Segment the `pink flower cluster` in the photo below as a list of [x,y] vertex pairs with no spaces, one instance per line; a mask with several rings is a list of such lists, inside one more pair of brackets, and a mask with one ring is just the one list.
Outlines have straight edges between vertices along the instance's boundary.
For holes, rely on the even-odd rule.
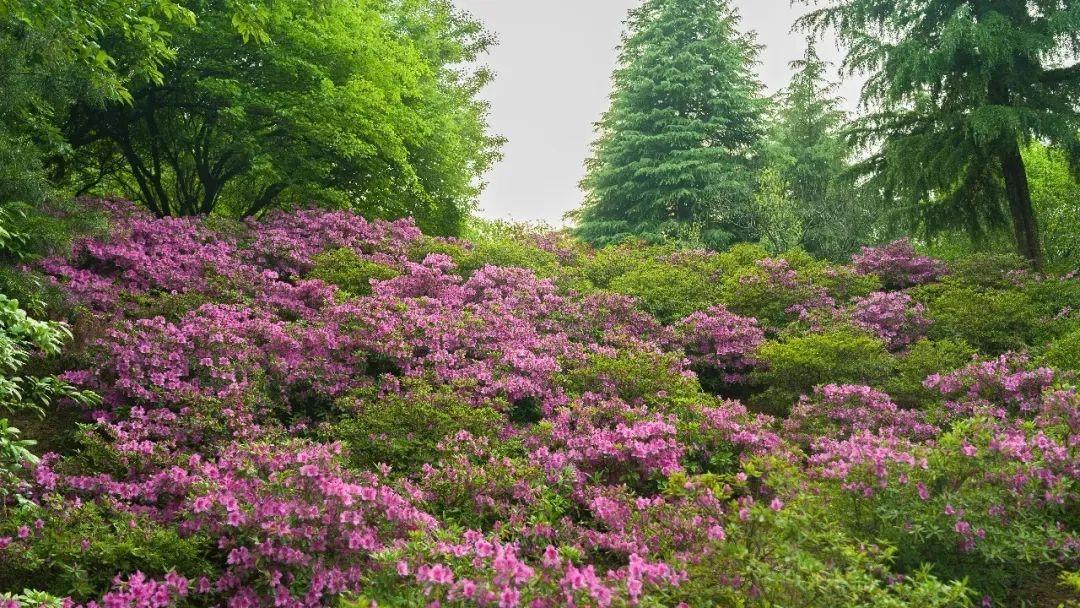
[[948,374],[933,374],[923,382],[926,387],[940,392],[947,400],[946,404],[955,416],[968,416],[978,412],[1004,418],[1010,411],[1035,412],[1041,408],[1042,394],[1052,385],[1055,375],[1052,369],[1043,367],[1031,368],[1027,355],[1007,353],[995,359],[980,362],[976,361],[961,369]]
[[696,312],[680,321],[675,327],[676,338],[683,346],[692,363],[716,370],[726,383],[738,383],[746,380],[746,374],[755,364],[750,354],[764,341],[764,332],[758,327],[756,319],[734,315],[722,306],[714,306],[705,311]]
[[825,437],[840,439],[866,432],[903,437],[914,440],[923,440],[935,437],[941,430],[927,421],[925,413],[917,410],[903,410],[893,403],[887,394],[866,386],[833,384],[816,388],[813,397],[804,396],[793,409],[789,418],[784,421],[784,430],[792,438],[802,442],[809,442],[816,438]]
[[905,239],[896,241],[881,247],[863,247],[860,253],[852,257],[855,270],[861,274],[878,276],[887,289],[894,290],[933,282],[947,272],[942,263],[932,258],[918,255],[910,241]]
[[[623,597],[629,606],[638,605],[646,588],[676,585],[687,576],[663,563],[651,563],[637,554],[630,554],[627,566],[610,570],[602,576],[593,565],[578,566],[561,555],[553,544],[545,546],[538,564],[530,566],[521,559],[516,545],[485,537],[477,532],[466,532],[460,542],[442,542],[435,545],[433,558],[468,566],[452,568],[438,562],[433,565],[425,563],[415,567],[404,561],[397,563],[399,573],[412,576],[424,587],[426,597],[435,598],[431,605],[441,605],[441,601],[454,602],[466,601],[474,605],[510,608],[525,605],[524,598],[531,598],[527,605],[537,608],[585,605],[607,608]],[[455,577],[455,571],[466,573],[464,577]]]
[[875,292],[864,298],[857,299],[854,303],[852,313],[852,320],[855,325],[871,332],[884,341],[890,350],[900,350],[923,338],[932,323],[926,316],[926,308],[923,304],[914,302],[910,295],[900,292]]

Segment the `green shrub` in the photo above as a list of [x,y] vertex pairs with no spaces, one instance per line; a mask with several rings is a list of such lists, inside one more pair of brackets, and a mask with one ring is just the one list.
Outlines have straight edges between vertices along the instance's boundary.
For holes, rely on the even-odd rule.
[[911,408],[922,406],[939,399],[940,395],[937,391],[925,388],[922,382],[929,376],[936,373],[944,374],[958,369],[971,362],[975,350],[965,342],[958,340],[930,340],[924,339],[912,345],[908,351],[897,360],[894,374],[883,383],[882,387],[898,405]]
[[1039,363],[1059,370],[1080,372],[1080,329],[1075,329],[1049,343],[1038,359]]
[[[213,542],[204,535],[182,535],[174,528],[157,524],[144,517],[111,509],[98,503],[89,502],[76,506],[65,504],[23,507],[0,521],[0,536],[14,536],[21,525],[33,530],[33,541],[17,549],[17,554],[11,555],[13,548],[7,550],[0,572],[0,588],[30,588],[58,595],[70,595],[77,601],[95,600],[111,588],[111,583],[116,574],[140,571],[151,577],[159,577],[174,569],[190,576],[213,575],[213,566],[207,558],[214,550]],[[41,530],[36,530],[36,520],[42,520]]]
[[721,302],[721,284],[717,277],[704,274],[692,268],[657,260],[645,260],[633,269],[615,278],[610,284],[610,290],[635,297],[639,300],[642,308],[665,323],[671,323],[698,311],[706,309]]
[[952,339],[965,341],[984,355],[992,356],[1011,350],[1022,350],[1027,346],[1033,344],[1040,329],[1037,312],[1030,298],[1021,290],[981,289],[951,284],[941,284],[912,290],[915,299],[927,305],[929,318],[934,322],[927,333],[931,339]]
[[722,289],[722,301],[731,311],[743,316],[753,316],[764,327],[778,328],[783,326],[798,316],[790,310],[793,306],[819,300],[821,295],[827,295],[839,304],[881,289],[878,277],[858,275],[848,267],[836,267],[809,259],[803,254],[795,254],[792,261],[784,257],[771,260],[776,269],[769,269],[760,264],[738,267],[724,278]]
[[77,200],[51,200],[41,206],[34,206],[18,203],[6,203],[0,207],[0,259],[30,261],[43,256],[68,253],[74,240],[81,236],[93,235],[100,236],[106,234],[109,226],[107,214]]
[[335,285],[348,294],[358,296],[372,294],[371,280],[387,280],[398,276],[400,272],[388,266],[360,258],[354,250],[347,248],[339,248],[322,253],[314,258],[314,267],[309,274],[309,278],[319,279]]
[[1038,326],[1034,344],[1046,343],[1080,328],[1080,280],[1063,280],[1055,278],[1049,278],[1044,280],[1030,281],[1023,286],[1024,293],[1031,299],[1033,312],[1037,315]]
[[539,248],[529,240],[501,237],[475,243],[472,249],[465,252],[456,258],[461,274],[467,276],[487,265],[507,267],[531,269],[538,277],[549,278],[556,276],[559,272],[559,263],[556,255]]
[[[777,466],[754,458],[747,468],[771,470],[767,477],[770,486],[791,484],[793,492],[785,494],[784,507],[775,511],[763,500],[744,508],[745,518],[732,516],[725,526],[726,538],[689,567],[689,580],[671,592],[670,606],[682,600],[691,605],[712,606],[830,608],[905,608],[909,607],[966,608],[974,592],[963,582],[936,578],[929,568],[901,572],[893,567],[894,548],[880,541],[868,542],[846,526],[852,514],[837,509],[830,496],[807,490],[802,474],[792,470],[777,470]],[[729,584],[732,575],[754,583],[754,592]]]
[[413,389],[401,394],[377,395],[375,390],[358,392],[338,401],[338,407],[347,413],[330,427],[328,439],[342,441],[347,448],[349,464],[359,470],[370,470],[380,463],[390,464],[396,472],[406,474],[416,472],[426,463],[434,462],[439,452],[436,446],[447,436],[464,429],[478,437],[495,437],[506,423],[506,415],[495,408],[508,409],[506,404],[478,407],[466,402],[449,387],[434,388],[417,382]]
[[697,379],[692,376],[686,376],[673,372],[681,357],[674,354],[664,354],[621,348],[613,356],[600,353],[591,354],[585,364],[575,366],[559,375],[557,381],[569,394],[578,395],[588,392],[604,393],[613,388],[619,398],[629,403],[644,403],[654,407],[668,408],[684,404],[709,402],[713,399],[703,392]]
[[1027,274],[1030,270],[1030,264],[1023,258],[1015,254],[974,253],[949,262],[949,273],[945,281],[970,286],[986,288],[1006,288],[1015,287],[1026,278]]
[[0,502],[7,499],[9,490],[15,488],[11,478],[21,470],[24,463],[34,463],[38,458],[29,450],[36,442],[23,437],[21,430],[10,423],[6,415],[34,414],[44,416],[46,408],[55,400],[66,398],[87,406],[98,401],[97,395],[86,391],[81,391],[51,375],[40,376],[29,373],[29,365],[36,356],[59,356],[65,342],[72,337],[67,325],[50,321],[43,321],[32,318],[19,306],[19,302],[0,293]]
[[847,326],[838,326],[822,332],[765,342],[754,355],[762,367],[751,375],[752,382],[765,390],[749,398],[751,403],[771,413],[786,414],[801,395],[809,394],[815,386],[828,383],[877,385],[888,378],[895,366],[895,360],[882,341]]
[[611,283],[617,278],[638,268],[643,264],[656,260],[671,253],[675,250],[670,247],[648,246],[641,244],[625,244],[599,250],[593,255],[587,259],[583,267],[583,273],[586,278],[597,287],[603,289],[610,288]]
[[452,258],[455,262],[463,257],[467,250],[467,246],[460,242],[438,237],[424,236],[414,242],[408,249],[407,256],[410,261],[419,263],[428,255],[433,253],[446,255]]

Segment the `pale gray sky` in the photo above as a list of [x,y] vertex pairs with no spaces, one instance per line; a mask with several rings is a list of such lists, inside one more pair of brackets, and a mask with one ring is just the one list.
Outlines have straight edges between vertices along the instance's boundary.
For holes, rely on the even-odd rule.
[[[489,184],[479,203],[485,217],[521,220],[543,220],[559,226],[563,213],[580,205],[583,195],[576,185],[584,173],[583,165],[593,138],[593,126],[607,107],[611,73],[615,67],[620,36],[627,11],[642,0],[456,0],[456,4],[482,21],[500,40],[485,61],[498,74],[483,94],[492,102],[492,129],[508,138],[503,160],[486,176]],[[804,6],[791,7],[788,0],[733,0],[743,18],[742,30],[754,29],[764,47],[758,72],[770,92],[787,85],[789,72],[788,63],[802,54],[806,42],[802,33],[789,33],[794,20],[806,10]],[[831,41],[818,44],[822,57],[839,58]],[[857,86],[845,86],[843,94],[855,101]]]

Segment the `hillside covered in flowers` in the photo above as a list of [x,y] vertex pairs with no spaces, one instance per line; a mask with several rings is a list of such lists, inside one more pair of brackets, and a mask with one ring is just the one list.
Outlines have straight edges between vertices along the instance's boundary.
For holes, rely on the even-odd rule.
[[156,218],[123,201],[100,201],[110,227],[21,270],[49,285],[48,316],[65,322],[71,337],[63,346],[32,343],[21,360],[57,397],[14,418],[23,432],[0,440],[0,606],[406,607],[913,606],[1072,606],[1080,558],[1080,400],[1074,386],[1080,363],[1080,278],[1033,274],[1018,257],[982,256],[947,264],[919,255],[907,241],[861,251],[847,266],[824,263],[797,251],[775,258],[748,244],[720,253],[641,245],[592,250],[557,234],[504,227],[472,242],[426,236],[410,221],[368,221],[347,211],[273,212],[258,220]]

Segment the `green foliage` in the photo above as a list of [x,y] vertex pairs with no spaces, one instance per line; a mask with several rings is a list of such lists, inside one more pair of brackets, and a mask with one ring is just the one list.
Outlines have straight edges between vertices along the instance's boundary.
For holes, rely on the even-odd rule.
[[868,187],[894,196],[931,231],[957,229],[978,236],[997,226],[1012,225],[1017,252],[1039,266],[1042,260],[1038,228],[1021,150],[1032,139],[1042,139],[1075,152],[1080,116],[1075,110],[1080,83],[1080,64],[1057,66],[1077,59],[1080,52],[1080,16],[1069,3],[1038,1],[1036,10],[1028,0],[920,0],[899,4],[890,0],[842,0],[814,10],[800,22],[818,34],[831,28],[848,48],[845,67],[870,74],[863,92],[863,103],[874,110],[857,120],[849,131],[852,143],[875,151],[859,164],[860,172],[874,177]]
[[1035,336],[1030,344],[1034,346],[1048,342],[1064,334],[1080,327],[1080,294],[1080,281],[1073,279],[1061,279],[1053,277],[1042,279],[1032,280],[1023,284],[1023,293],[1030,299],[1037,326]]
[[576,213],[578,236],[594,244],[611,245],[631,235],[652,242],[670,238],[719,248],[733,242],[756,239],[752,224],[752,196],[755,179],[748,159],[760,136],[764,100],[752,69],[758,49],[752,36],[738,32],[739,18],[726,0],[650,0],[630,12],[614,82],[611,105],[599,123],[599,132],[582,186],[587,192],[586,204]]
[[1080,327],[1049,343],[1039,358],[1040,363],[1059,370],[1076,372],[1080,373]]
[[15,607],[63,608],[64,604],[64,598],[51,595],[45,592],[27,589],[24,589],[22,593],[0,593],[0,602],[5,601],[15,601]]
[[789,195],[786,183],[777,169],[769,166],[759,174],[757,190],[754,195],[755,210],[760,224],[761,242],[771,254],[776,255],[798,246],[803,237],[804,229],[799,206]]
[[106,231],[108,224],[103,214],[87,210],[75,200],[74,202],[55,202],[39,207],[17,202],[0,203],[0,293],[19,300],[25,310],[41,317],[59,308],[60,294],[27,267],[43,256],[68,253],[75,238],[90,235],[100,235]]
[[629,403],[644,403],[649,405],[668,407],[672,404],[683,406],[708,402],[712,399],[703,392],[696,378],[672,372],[680,359],[674,354],[662,354],[621,349],[615,355],[591,354],[585,363],[559,375],[559,382],[570,394],[582,394],[588,392],[599,392],[610,386],[615,387],[619,398]]
[[379,397],[374,390],[369,393],[359,392],[338,401],[338,408],[346,413],[327,433],[331,440],[342,441],[347,448],[349,465],[359,470],[370,470],[380,463],[389,464],[399,473],[408,474],[419,472],[422,466],[435,461],[439,451],[437,446],[447,437],[464,430],[478,437],[496,437],[506,421],[502,411],[508,408],[507,404],[493,403],[487,406],[474,406],[457,395],[451,387],[432,388],[417,382],[416,390],[403,394],[391,394]]
[[370,295],[372,291],[371,280],[388,280],[401,274],[396,269],[368,260],[361,259],[355,251],[349,248],[339,248],[322,253],[315,257],[313,269],[309,272],[308,277],[321,280],[335,285],[349,295]]
[[583,269],[584,276],[595,286],[602,289],[609,288],[613,280],[626,273],[633,271],[638,265],[673,253],[674,249],[670,247],[648,246],[643,243],[629,240],[619,245],[595,251],[585,262]]
[[[851,513],[839,510],[830,500],[807,493],[799,493],[777,513],[761,502],[747,509],[746,518],[731,522],[726,528],[727,538],[690,567],[688,581],[680,586],[678,599],[698,605],[765,607],[779,606],[868,608],[922,606],[958,608],[971,606],[972,591],[965,582],[937,578],[929,567],[917,568],[899,581],[890,581],[885,573],[893,571],[894,547],[880,541],[865,542],[845,525]],[[767,470],[770,484],[798,483],[799,474],[785,465],[756,457],[744,467],[748,471]],[[754,585],[755,592],[748,597],[745,591],[725,582],[725,572],[742,572]]]
[[542,249],[525,239],[508,236],[498,236],[493,238],[476,242],[471,250],[467,251],[456,260],[460,270],[465,276],[487,265],[531,269],[538,277],[547,278],[556,276],[559,272],[559,262],[555,254]]
[[[28,412],[43,415],[46,407],[56,398],[68,398],[84,404],[94,403],[97,397],[91,393],[79,391],[53,376],[35,377],[24,372],[33,355],[58,355],[64,342],[71,337],[70,330],[62,323],[41,321],[29,317],[16,301],[0,293],[0,411],[7,415]],[[10,424],[8,418],[0,418],[0,481],[4,481],[26,462],[35,463],[38,458],[29,450],[36,442],[21,437],[21,431]],[[0,499],[8,492],[4,485],[0,485]]]
[[989,253],[971,253],[949,263],[949,274],[945,281],[963,285],[981,288],[1014,288],[1026,278],[1026,273],[1030,272],[1030,263],[1015,254]]
[[845,302],[853,298],[864,296],[880,288],[880,280],[874,276],[856,274],[849,267],[838,267],[815,261],[803,252],[787,251],[782,259],[790,261],[780,273],[784,274],[789,270],[795,273],[790,280],[778,280],[772,271],[760,265],[754,264],[742,266],[723,277],[721,302],[736,314],[755,317],[766,328],[781,328],[798,315],[790,310],[792,306],[807,303],[823,293],[839,302]]
[[[870,535],[897,548],[894,569],[903,572],[933,564],[935,574],[945,580],[965,580],[974,588],[1002,600],[1002,605],[1015,606],[1026,598],[1025,588],[1050,566],[1060,567],[1061,556],[1048,547],[1044,518],[1048,516],[1060,522],[1051,536],[1067,537],[1077,522],[1075,513],[1055,505],[1017,505],[1009,489],[986,480],[1014,475],[1017,462],[992,448],[1002,431],[994,421],[976,417],[958,421],[923,453],[928,465],[906,467],[891,472],[879,491],[869,493],[837,491],[828,503],[839,511],[842,524],[856,536]],[[957,542],[956,527],[959,520],[982,531],[980,541],[967,549]],[[1060,442],[1069,435],[1068,422],[1042,426],[1038,432]],[[1049,457],[1036,453],[1030,457],[1038,462]],[[895,478],[904,474],[906,483],[896,483]],[[928,490],[920,497],[917,483]],[[1006,516],[993,516],[994,510],[1002,510]],[[1027,431],[1035,434],[1034,424]]]
[[[117,573],[140,571],[150,576],[160,576],[172,570],[191,573],[212,574],[213,568],[208,558],[213,550],[211,541],[203,535],[182,535],[174,528],[154,523],[147,518],[115,510],[95,502],[88,502],[77,507],[48,504],[42,507],[28,506],[16,510],[0,521],[0,536],[14,536],[20,526],[29,526],[35,536],[28,548],[8,557],[4,568],[0,568],[0,588],[30,588],[61,596],[70,596],[79,601],[97,599],[103,589],[108,589]],[[36,530],[36,520],[42,520],[41,530]]]
[[660,259],[653,258],[641,261],[631,270],[612,279],[609,286],[611,290],[638,298],[642,308],[665,323],[669,323],[720,302],[721,298],[721,285],[718,274],[703,273],[698,269]]
[[894,372],[881,386],[898,405],[911,408],[924,407],[940,397],[939,392],[923,387],[923,381],[929,376],[936,373],[944,374],[958,369],[971,362],[976,350],[961,340],[929,340],[925,339],[917,342],[898,358]]
[[1059,149],[1049,148],[1037,142],[1033,142],[1024,149],[1024,157],[1034,205],[1038,215],[1046,258],[1048,266],[1066,272],[1080,267],[1080,246],[1075,235],[1080,234],[1080,185],[1065,153]]
[[983,289],[951,283],[944,283],[912,290],[914,297],[927,305],[929,318],[933,321],[927,335],[933,339],[952,339],[964,341],[983,355],[995,355],[1011,350],[1023,350],[1027,344],[1032,343],[1039,329],[1038,316],[1029,297],[1020,290],[994,289]]
[[[846,174],[851,148],[840,133],[848,118],[841,108],[843,101],[836,96],[837,85],[827,80],[826,73],[830,66],[818,56],[811,42],[802,58],[791,63],[793,74],[790,84],[779,96],[779,104],[763,150],[769,164],[759,175],[759,193],[772,189],[774,205],[787,200],[792,205],[787,213],[794,215],[781,225],[799,225],[798,234],[791,233],[795,240],[783,247],[774,242],[775,254],[798,245],[817,256],[840,261],[847,258],[870,240],[871,230],[880,222],[872,206],[867,203],[866,196],[851,184]],[[763,233],[770,234],[770,217],[774,213],[762,213]]]
[[754,355],[760,361],[762,368],[752,375],[752,381],[764,389],[750,400],[769,412],[786,413],[801,395],[809,394],[815,386],[828,383],[878,385],[889,377],[895,368],[896,361],[889,353],[882,341],[845,326],[838,326],[822,332],[765,342]]
[[[1060,573],[1059,579],[1061,587],[1065,588],[1076,597],[1080,597],[1080,571],[1067,571]],[[1059,604],[1059,608],[1074,608],[1080,605],[1080,600],[1070,599],[1063,604]]]
[[[0,105],[0,149],[19,163],[0,169],[0,202],[16,196],[36,203],[51,184],[76,193],[119,191],[132,195],[158,215],[204,214],[216,210],[247,216],[277,205],[312,199],[333,206],[360,208],[370,217],[414,216],[426,231],[437,234],[459,233],[481,185],[479,178],[496,156],[501,139],[487,135],[487,106],[477,95],[491,75],[473,62],[493,41],[480,25],[445,0],[332,0],[316,3],[298,0],[237,3],[230,0],[183,0],[144,3],[134,10],[118,0],[61,1],[54,10],[19,0],[9,21],[0,22],[0,48],[19,47],[14,73],[51,66],[60,95],[51,95],[48,82],[12,82],[23,93]],[[72,20],[71,35],[52,32]]]
[[166,0],[133,3],[121,0],[1,0],[0,5],[0,90],[5,91],[0,101],[0,204],[15,201],[37,204],[54,190],[49,171],[51,164],[68,162],[74,155],[72,143],[63,130],[62,123],[72,103],[79,101],[91,104],[132,102],[131,87],[144,82],[161,82],[163,65],[177,56],[169,43],[170,31],[191,26],[194,15],[179,1]]

